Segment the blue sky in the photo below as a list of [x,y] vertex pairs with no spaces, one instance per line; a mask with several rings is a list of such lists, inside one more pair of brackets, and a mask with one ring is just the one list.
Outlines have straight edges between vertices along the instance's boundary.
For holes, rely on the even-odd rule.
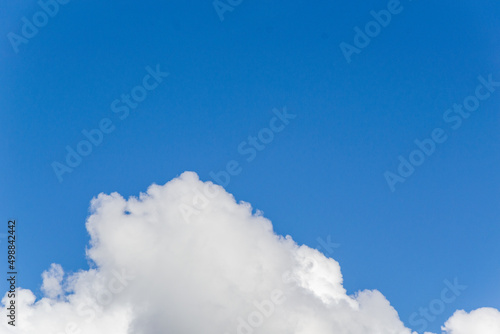
[[[91,1],[70,1],[16,52],[7,36],[10,31],[20,35],[24,17],[30,18],[41,9],[35,1],[3,2],[0,6],[0,80],[1,134],[2,216],[18,219],[20,285],[39,292],[40,274],[56,261],[69,271],[89,268],[84,253],[89,238],[84,226],[90,200],[99,193],[118,192],[124,196],[137,195],[152,183],[163,184],[187,170],[197,172],[202,180],[211,180],[210,172],[222,171],[231,159],[240,162],[241,170],[225,188],[239,200],[247,201],[271,220],[277,233],[292,236],[298,243],[320,248],[319,238],[341,244],[329,255],[340,263],[348,293],[367,288],[381,290],[409,327],[409,315],[438,297],[446,279],[457,280],[468,287],[427,329],[435,331],[457,309],[469,310],[485,306],[500,308],[500,242],[500,178],[497,171],[500,163],[500,89],[492,92],[456,131],[443,117],[445,111],[475,93],[479,76],[500,81],[499,53],[500,4],[494,1],[456,2],[401,1],[401,11],[348,63],[339,46],[342,42],[354,44],[355,26],[362,27],[373,19],[369,11],[387,9],[388,1],[334,2],[279,1],[245,1],[224,13],[222,22],[210,1],[180,2],[129,1],[113,2]],[[397,171],[400,155],[407,158],[417,147],[414,141],[428,139],[435,128],[442,128],[447,136],[404,183],[398,183],[392,192],[383,174]],[[65,163],[67,145],[74,149],[85,138],[80,131],[95,129],[107,117],[115,128],[60,182],[51,165],[55,161]],[[284,110],[295,116],[250,163],[238,151],[238,146],[268,126],[275,109]],[[169,73],[123,121],[111,108],[111,103],[144,82],[148,67]]]

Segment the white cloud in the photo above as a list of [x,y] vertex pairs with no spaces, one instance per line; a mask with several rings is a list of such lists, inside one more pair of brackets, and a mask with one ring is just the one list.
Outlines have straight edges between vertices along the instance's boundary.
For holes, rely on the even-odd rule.
[[[117,334],[193,333],[218,334],[252,333],[295,334],[411,334],[410,329],[404,327],[395,310],[381,293],[375,290],[362,291],[353,296],[346,295],[339,263],[306,246],[298,246],[291,238],[274,235],[271,222],[258,213],[254,214],[249,203],[236,203],[233,197],[218,186],[199,181],[196,174],[187,172],[163,186],[152,185],[144,195],[126,200],[118,194],[100,195],[92,201],[92,214],[86,222],[91,238],[88,257],[96,264],[96,268],[68,275],[56,264],[42,274],[44,297],[36,302],[32,291],[21,290],[18,299],[19,318],[15,330],[2,321],[0,328],[1,333],[32,334],[56,334],[67,333],[90,334],[112,333]],[[464,322],[477,328],[488,321],[499,321],[499,314],[481,310],[469,315],[457,313],[446,324],[449,334],[466,334],[459,329]],[[186,222],[184,209],[197,202],[196,211]],[[200,197],[208,188],[216,194],[208,201],[204,198],[200,207]]]
[[496,334],[500,333],[500,313],[497,309],[491,308],[481,308],[469,313],[462,310],[458,311],[447,321],[442,329],[447,331],[450,334]]
[[52,264],[50,270],[43,273],[42,276],[43,281],[42,290],[45,296],[49,298],[54,299],[62,295],[63,293],[63,289],[61,285],[64,276],[64,272],[61,266],[57,264]]

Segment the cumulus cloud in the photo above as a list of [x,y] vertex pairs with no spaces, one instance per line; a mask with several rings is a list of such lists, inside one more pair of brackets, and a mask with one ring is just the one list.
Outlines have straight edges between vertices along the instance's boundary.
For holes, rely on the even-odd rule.
[[52,264],[50,269],[42,274],[43,284],[41,289],[45,296],[49,298],[54,299],[63,294],[63,289],[61,285],[64,276],[64,272],[61,266],[57,264]]
[[500,313],[497,309],[489,308],[481,308],[469,313],[462,310],[456,312],[445,324],[443,330],[450,334],[496,334],[500,333]]
[[[365,290],[352,295],[346,293],[339,264],[311,247],[297,245],[290,236],[283,237],[275,234],[271,222],[247,203],[238,202],[221,187],[208,182],[201,182],[195,173],[188,172],[162,186],[153,185],[137,198],[125,199],[117,193],[100,195],[91,202],[91,213],[86,226],[91,238],[87,254],[95,267],[67,275],[60,266],[55,264],[43,274],[42,297],[38,301],[30,290],[20,290],[17,301],[19,310],[16,329],[1,322],[0,332],[22,334],[58,334],[67,333],[90,334],[109,334],[205,333],[209,334],[262,333],[285,334],[411,334],[387,299],[378,290]],[[449,334],[499,333],[500,316],[497,310],[481,309],[470,313],[458,312],[444,325]]]

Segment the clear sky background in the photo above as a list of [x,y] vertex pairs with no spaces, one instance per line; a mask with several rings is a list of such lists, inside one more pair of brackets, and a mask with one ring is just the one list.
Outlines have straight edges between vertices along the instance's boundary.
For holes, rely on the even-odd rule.
[[[332,252],[325,252],[340,263],[349,294],[365,288],[381,290],[409,327],[408,316],[439,296],[446,278],[469,286],[427,329],[435,331],[457,309],[500,308],[500,174],[500,88],[454,131],[443,119],[443,112],[475,92],[479,75],[500,81],[500,4],[496,1],[401,1],[402,11],[348,64],[339,46],[341,42],[353,44],[355,26],[362,27],[372,19],[369,12],[387,8],[387,1],[244,1],[219,19],[211,1],[87,1],[70,1],[16,53],[7,37],[8,32],[21,33],[23,15],[31,19],[41,7],[34,1],[0,3],[0,130],[2,219],[18,219],[20,286],[40,292],[40,274],[56,261],[69,271],[89,268],[84,254],[88,238],[84,225],[90,200],[101,192],[118,192],[124,196],[137,195],[152,183],[163,184],[187,170],[196,171],[202,180],[211,180],[210,173],[223,170],[230,159],[240,162],[242,170],[225,188],[239,200],[248,201],[273,222],[277,234],[291,235],[298,243],[320,248],[319,238],[341,244]],[[416,148],[414,140],[428,138],[435,127],[444,129],[449,138],[392,193],[383,175],[387,171],[397,172],[399,155],[406,157]],[[85,138],[80,131],[97,128],[102,118],[109,118],[116,128],[60,183],[51,165],[55,160],[64,163],[67,145],[73,148]],[[147,66],[157,67],[170,74],[125,120],[111,110],[110,103],[143,82]],[[248,163],[238,151],[239,144],[269,125],[273,108],[285,108],[297,117]]]

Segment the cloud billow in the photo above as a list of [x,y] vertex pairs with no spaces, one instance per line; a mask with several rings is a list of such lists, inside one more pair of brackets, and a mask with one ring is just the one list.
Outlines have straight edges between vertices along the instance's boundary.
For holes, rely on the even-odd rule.
[[[305,245],[298,246],[290,236],[283,237],[275,234],[271,222],[247,203],[235,201],[234,197],[217,185],[200,181],[195,173],[187,172],[162,186],[154,184],[137,198],[125,199],[117,193],[103,194],[92,200],[90,216],[86,225],[91,238],[87,254],[96,267],[68,275],[56,264],[43,274],[43,297],[38,301],[30,290],[21,290],[16,300],[19,306],[18,323],[15,329],[2,320],[0,333],[35,334],[109,334],[203,333],[208,334],[264,333],[283,334],[411,334],[387,299],[378,290],[365,290],[352,295],[347,295],[338,262]],[[480,309],[468,314],[459,310],[445,325],[448,334],[499,334],[500,313],[493,309]],[[188,222],[179,208],[193,203],[193,199],[207,188],[212,187],[214,195]]]

